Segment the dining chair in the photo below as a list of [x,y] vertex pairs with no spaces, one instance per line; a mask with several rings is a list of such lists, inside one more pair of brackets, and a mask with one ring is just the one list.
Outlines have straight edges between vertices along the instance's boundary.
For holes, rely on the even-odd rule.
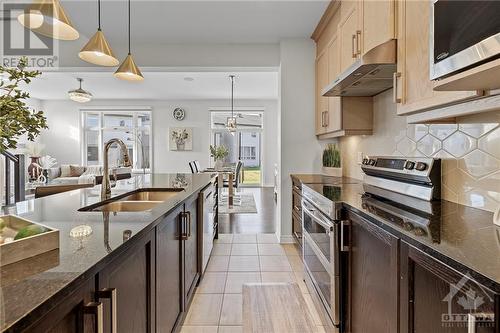
[[198,171],[195,164],[195,161],[191,161],[187,164],[189,164],[190,169],[193,174],[196,173],[198,173]]
[[198,173],[202,172],[202,170],[200,164],[198,160],[194,160],[196,161],[193,161],[195,165],[196,169]]

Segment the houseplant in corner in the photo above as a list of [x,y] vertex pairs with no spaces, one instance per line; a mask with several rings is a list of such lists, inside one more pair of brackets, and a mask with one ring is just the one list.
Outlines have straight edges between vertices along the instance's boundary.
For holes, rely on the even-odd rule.
[[33,141],[39,135],[41,130],[48,128],[46,119],[42,111],[37,111],[30,109],[25,100],[29,98],[29,93],[22,91],[19,87],[20,84],[29,84],[33,78],[35,78],[42,73],[38,71],[30,71],[26,70],[27,64],[27,58],[21,58],[17,67],[11,68],[0,66],[0,153],[4,152],[8,149],[16,149],[19,139],[22,135],[26,135],[29,141]]
[[338,177],[342,177],[341,159],[340,152],[336,144],[328,144],[323,153],[322,159],[323,163],[323,173],[326,175]]
[[210,150],[211,156],[214,160],[215,161],[215,165],[214,166],[215,170],[219,170],[222,169],[224,159],[228,156],[229,152],[229,151],[224,145],[214,146],[210,145]]

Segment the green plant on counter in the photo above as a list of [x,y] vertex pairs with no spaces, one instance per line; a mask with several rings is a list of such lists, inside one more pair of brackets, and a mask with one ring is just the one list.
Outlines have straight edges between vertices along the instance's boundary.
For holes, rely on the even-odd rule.
[[322,159],[324,168],[325,167],[341,168],[341,161],[340,152],[336,144],[328,144],[323,153]]
[[27,135],[28,140],[33,141],[39,135],[41,130],[48,128],[46,119],[42,111],[31,110],[26,104],[25,100],[30,97],[29,93],[22,91],[19,87],[20,83],[26,85],[30,83],[32,79],[40,75],[40,71],[30,71],[26,70],[27,64],[27,58],[21,58],[17,67],[11,68],[0,66],[0,154],[8,149],[15,149],[20,136]]
[[214,146],[210,145],[210,151],[211,157],[213,157],[215,161],[222,160],[223,160],[228,156],[229,152],[229,151],[224,145]]

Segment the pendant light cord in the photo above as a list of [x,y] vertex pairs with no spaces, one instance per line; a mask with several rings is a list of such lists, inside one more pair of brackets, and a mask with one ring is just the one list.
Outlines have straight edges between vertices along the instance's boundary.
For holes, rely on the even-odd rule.
[[234,77],[235,76],[231,75],[231,117],[234,118]]
[[101,4],[100,0],[98,0],[98,30],[101,30]]
[[131,52],[131,0],[128,0],[128,53],[130,56]]

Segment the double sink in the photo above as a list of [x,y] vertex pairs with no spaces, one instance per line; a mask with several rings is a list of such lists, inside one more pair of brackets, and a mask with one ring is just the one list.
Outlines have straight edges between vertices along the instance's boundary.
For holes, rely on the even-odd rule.
[[79,211],[113,212],[139,212],[153,209],[155,206],[170,199],[185,189],[179,188],[168,188],[166,189],[156,189],[154,190],[142,189],[127,193],[117,197],[110,199],[85,207],[79,209]]

